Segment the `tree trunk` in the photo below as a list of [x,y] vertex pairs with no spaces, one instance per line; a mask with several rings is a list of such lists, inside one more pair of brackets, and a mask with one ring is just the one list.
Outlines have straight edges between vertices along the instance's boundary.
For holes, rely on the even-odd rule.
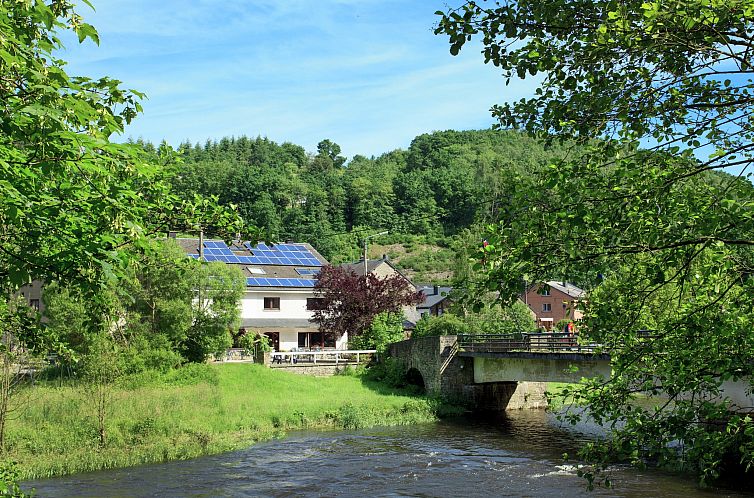
[[2,354],[2,379],[0,379],[0,453],[5,453],[5,428],[9,405],[9,399],[11,392],[13,380],[11,377],[12,373],[11,360],[7,354]]
[[106,444],[106,430],[105,426],[107,402],[107,391],[108,387],[104,384],[99,385],[98,401],[97,399],[98,407],[98,423],[99,443],[101,448],[104,448]]

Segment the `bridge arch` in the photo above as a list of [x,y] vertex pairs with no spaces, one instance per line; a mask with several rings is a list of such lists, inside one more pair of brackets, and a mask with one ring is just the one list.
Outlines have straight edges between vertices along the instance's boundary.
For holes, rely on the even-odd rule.
[[425,381],[424,376],[420,370],[414,367],[409,367],[405,375],[405,380],[408,385],[414,386],[418,389],[420,393],[425,393],[427,388]]
[[441,337],[422,337],[394,343],[390,347],[390,356],[400,362],[403,374],[414,384],[419,385],[424,388],[425,392],[434,395],[440,395],[445,394],[443,387],[443,373],[448,364],[454,357],[452,353],[457,340],[455,336],[443,336]]

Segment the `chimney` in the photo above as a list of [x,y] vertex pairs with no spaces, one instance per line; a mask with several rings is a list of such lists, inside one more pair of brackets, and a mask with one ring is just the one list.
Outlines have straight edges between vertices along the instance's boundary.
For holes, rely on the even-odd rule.
[[439,285],[434,285],[433,290],[433,295],[439,295],[440,293],[440,289]]
[[383,254],[382,257],[383,261],[388,261],[389,259],[387,255],[388,254]]

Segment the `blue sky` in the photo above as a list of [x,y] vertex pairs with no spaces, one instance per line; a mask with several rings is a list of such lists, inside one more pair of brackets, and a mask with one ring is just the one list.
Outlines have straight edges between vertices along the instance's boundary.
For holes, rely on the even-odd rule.
[[344,155],[377,155],[393,149],[407,147],[415,135],[435,130],[488,128],[493,122],[488,109],[495,103],[530,95],[532,82],[513,82],[507,88],[495,68],[484,64],[478,46],[467,47],[458,58],[450,56],[446,38],[432,34],[436,10],[446,7],[442,2],[399,0],[117,0],[94,1],[96,12],[82,5],[79,12],[100,31],[101,46],[68,40],[62,57],[69,61],[69,74],[118,77],[126,86],[147,93],[143,114],[127,129],[125,137],[140,137],[156,142],[165,139],[174,146],[187,139],[193,142],[233,135],[264,136],[279,142],[290,141],[314,152],[320,139],[328,138],[341,145]]

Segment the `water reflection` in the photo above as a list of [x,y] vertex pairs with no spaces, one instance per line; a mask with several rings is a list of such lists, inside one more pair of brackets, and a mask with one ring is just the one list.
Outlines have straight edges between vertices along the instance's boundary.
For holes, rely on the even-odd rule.
[[[594,430],[588,426],[562,427],[551,414],[538,411],[519,411],[493,419],[469,419],[408,427],[382,428],[351,432],[313,433],[294,433],[288,439],[260,444],[242,451],[187,461],[92,473],[32,483],[40,496],[120,496],[124,497],[143,496],[267,496],[276,497],[299,496],[431,496],[435,497],[482,496],[584,496],[585,482],[576,476],[574,467],[562,464],[562,452],[573,452]],[[632,469],[617,468],[614,472],[618,487],[611,490],[598,490],[591,496],[652,497],[677,497],[745,496],[741,494],[700,491],[691,480],[654,472],[642,473]]]

